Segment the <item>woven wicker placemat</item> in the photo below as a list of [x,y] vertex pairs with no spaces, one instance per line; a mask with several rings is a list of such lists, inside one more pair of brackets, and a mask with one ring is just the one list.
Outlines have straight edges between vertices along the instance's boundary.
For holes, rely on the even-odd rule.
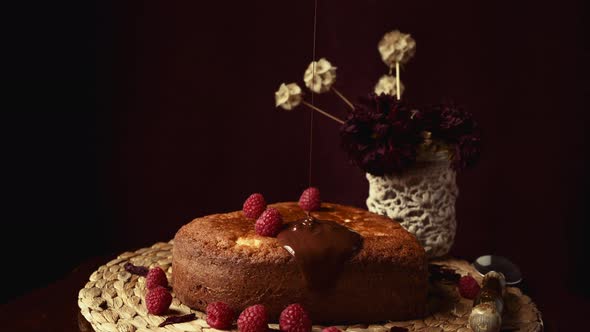
[[[125,252],[93,272],[84,288],[79,291],[78,302],[81,313],[97,332],[137,332],[170,331],[185,332],[189,331],[204,332],[215,332],[220,330],[209,327],[205,320],[205,314],[191,309],[174,297],[168,315],[179,315],[195,313],[198,319],[193,321],[157,327],[165,320],[164,316],[149,315],[143,301],[146,292],[145,278],[130,274],[124,268],[125,263],[130,262],[136,265],[153,267],[160,266],[170,278],[173,241],[166,243],[157,243],[149,248],[143,248],[134,252]],[[459,297],[455,286],[438,283],[433,286],[429,301],[431,315],[423,319],[372,325],[359,325],[337,326],[346,332],[388,332],[395,326],[404,327],[411,331],[458,331],[463,332],[472,331],[467,326],[467,319],[471,309],[472,301]],[[542,331],[543,326],[540,313],[534,303],[516,287],[508,287],[505,299],[505,311],[502,331]],[[470,274],[481,282],[481,278],[467,261],[452,259],[445,259],[431,262],[454,269],[461,275]],[[323,326],[314,325],[313,332],[320,332]],[[278,324],[270,324],[271,328],[278,329]]]

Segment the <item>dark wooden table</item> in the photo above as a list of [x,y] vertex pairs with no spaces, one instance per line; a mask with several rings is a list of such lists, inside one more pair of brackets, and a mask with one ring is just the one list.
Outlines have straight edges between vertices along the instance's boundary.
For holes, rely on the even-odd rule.
[[0,304],[0,331],[10,331],[79,332],[89,332],[93,330],[81,315],[77,304],[78,292],[86,283],[91,273],[111,258],[110,256],[94,257],[83,262],[62,279],[54,282],[46,287],[34,290],[25,295],[5,304]]

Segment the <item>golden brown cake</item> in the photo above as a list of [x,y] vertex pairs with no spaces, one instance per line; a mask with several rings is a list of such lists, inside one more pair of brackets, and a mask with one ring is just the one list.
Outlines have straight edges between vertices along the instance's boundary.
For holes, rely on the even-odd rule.
[[[261,303],[266,306],[272,319],[276,320],[282,309],[290,303],[301,303],[306,307],[315,323],[365,323],[415,318],[425,314],[428,282],[427,262],[424,250],[413,236],[391,219],[357,208],[327,203],[323,203],[320,211],[312,212],[312,216],[321,222],[331,230],[335,223],[346,226],[336,229],[346,237],[333,241],[325,241],[330,232],[324,232],[316,244],[323,249],[328,248],[330,259],[321,258],[313,264],[302,263],[303,248],[295,248],[295,257],[285,247],[285,238],[296,234],[286,232],[304,225],[295,223],[306,218],[305,212],[294,202],[270,204],[282,213],[286,229],[276,238],[258,236],[254,230],[254,220],[246,218],[240,211],[197,218],[179,230],[174,238],[172,284],[176,296],[186,305],[204,311],[208,303],[216,301],[226,302],[238,312],[250,305]],[[317,232],[312,230],[300,244],[312,242]],[[339,250],[347,246],[350,241],[350,257],[344,257]],[[306,251],[308,259],[314,251]],[[357,244],[355,235],[361,240]]]

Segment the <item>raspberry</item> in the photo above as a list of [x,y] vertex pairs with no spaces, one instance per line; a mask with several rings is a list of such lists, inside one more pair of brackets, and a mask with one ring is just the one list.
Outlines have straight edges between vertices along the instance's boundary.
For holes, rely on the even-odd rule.
[[268,328],[268,315],[265,307],[261,304],[257,304],[249,307],[244,310],[240,315],[237,321],[238,330],[241,332],[267,332]]
[[164,287],[159,286],[149,290],[145,297],[146,306],[150,314],[160,315],[166,312],[170,305],[172,301],[172,297],[168,289]]
[[247,198],[243,205],[243,211],[244,215],[248,218],[252,218],[254,219],[259,217],[263,213],[266,208],[266,203],[264,197],[259,193],[254,193]]
[[234,312],[226,303],[220,302],[214,302],[207,305],[206,311],[206,322],[213,328],[226,330],[231,328],[234,318]]
[[281,331],[286,332],[307,332],[311,331],[312,324],[311,320],[302,305],[298,304],[291,304],[284,309],[280,314],[279,325]]
[[462,297],[469,299],[475,299],[478,294],[480,290],[480,286],[474,278],[470,276],[464,276],[460,278],[458,285],[459,292]]
[[314,211],[319,209],[321,205],[320,194],[319,189],[314,187],[308,187],[301,195],[299,201],[299,205],[303,210],[308,211]]
[[329,326],[331,327],[327,327],[323,329],[322,328],[322,332],[343,332],[340,329],[334,326]]
[[165,273],[160,267],[157,267],[150,269],[146,277],[146,285],[147,289],[152,289],[158,286],[167,287],[168,285],[168,281]]
[[257,234],[262,236],[273,237],[277,235],[280,231],[282,227],[283,223],[282,216],[278,210],[274,208],[267,208],[258,219],[255,224],[255,230]]

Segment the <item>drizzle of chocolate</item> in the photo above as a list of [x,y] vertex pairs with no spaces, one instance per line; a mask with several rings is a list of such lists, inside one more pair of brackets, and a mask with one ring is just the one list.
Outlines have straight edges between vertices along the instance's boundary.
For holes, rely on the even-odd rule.
[[363,243],[361,235],[334,221],[318,220],[311,217],[290,223],[276,236],[282,245],[295,259],[305,279],[308,289],[315,291],[324,291],[330,289],[334,284],[345,262],[359,252]]

